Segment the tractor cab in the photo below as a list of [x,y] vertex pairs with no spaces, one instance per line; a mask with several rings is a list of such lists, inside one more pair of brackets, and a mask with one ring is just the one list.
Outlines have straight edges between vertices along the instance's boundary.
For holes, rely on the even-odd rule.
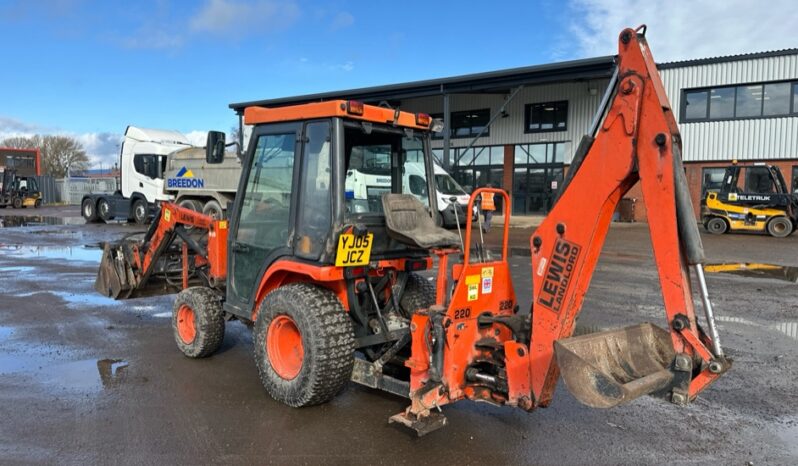
[[[225,307],[233,313],[249,317],[266,290],[271,277],[278,281],[295,278],[297,272],[342,274],[345,268],[355,268],[346,273],[364,273],[362,268],[386,260],[385,267],[402,269],[409,260],[418,268],[426,268],[431,248],[460,245],[459,236],[435,225],[433,212],[437,210],[429,136],[433,122],[428,115],[411,113],[349,101],[332,101],[278,108],[249,107],[244,113],[245,123],[254,126],[244,161],[243,173],[230,224],[228,253],[229,277]],[[386,205],[388,222],[400,226],[390,231],[386,226]],[[347,290],[353,300],[355,290]],[[280,277],[272,277],[280,269]]]

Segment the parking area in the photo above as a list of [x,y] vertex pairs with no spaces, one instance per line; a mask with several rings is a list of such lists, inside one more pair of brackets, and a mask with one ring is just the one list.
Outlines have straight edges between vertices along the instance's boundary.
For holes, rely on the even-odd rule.
[[[222,350],[206,360],[189,360],[176,349],[171,333],[172,296],[116,302],[95,294],[93,284],[100,255],[99,242],[115,240],[143,228],[126,224],[84,225],[76,207],[48,207],[36,211],[37,217],[16,217],[19,211],[0,212],[0,399],[0,462],[5,464],[52,462],[67,464],[134,462],[144,464],[251,463],[306,464],[520,464],[651,463],[796,464],[798,453],[798,268],[798,234],[781,240],[755,235],[702,236],[710,264],[761,263],[785,267],[707,274],[724,347],[734,361],[733,369],[685,409],[648,397],[608,411],[581,406],[561,384],[550,408],[529,412],[464,401],[444,408],[450,425],[421,439],[386,420],[406,407],[405,399],[351,384],[331,404],[295,410],[273,401],[260,384],[252,355],[252,339],[248,328],[236,322],[228,324]],[[664,312],[646,224],[613,224],[579,319],[577,331],[587,332],[647,321],[664,326]],[[530,230],[512,229],[510,265],[521,310],[530,309],[531,279],[528,251]],[[495,245],[502,231],[495,228],[487,240]]]

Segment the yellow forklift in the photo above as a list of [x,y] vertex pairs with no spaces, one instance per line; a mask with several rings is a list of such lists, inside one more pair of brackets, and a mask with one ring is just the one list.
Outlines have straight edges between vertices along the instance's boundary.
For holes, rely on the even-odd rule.
[[790,192],[779,168],[775,166],[757,163],[752,165],[739,165],[734,161],[731,166],[726,167],[724,177],[719,190],[709,190],[702,202],[702,219],[705,230],[713,234],[722,234],[728,231],[766,232],[774,237],[782,238],[791,235],[798,224],[798,194]]
[[16,169],[5,169],[0,176],[0,208],[11,206],[16,209],[28,207],[40,208],[42,202],[42,194],[38,187],[36,177],[18,176]]

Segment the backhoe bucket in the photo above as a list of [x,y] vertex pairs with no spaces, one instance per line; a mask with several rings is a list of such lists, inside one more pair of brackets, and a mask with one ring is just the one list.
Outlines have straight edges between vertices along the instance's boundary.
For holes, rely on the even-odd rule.
[[670,336],[667,331],[649,323],[559,340],[553,343],[558,365],[567,388],[582,404],[598,408],[610,408],[644,395],[665,390],[673,384],[674,375],[669,368],[675,356]]

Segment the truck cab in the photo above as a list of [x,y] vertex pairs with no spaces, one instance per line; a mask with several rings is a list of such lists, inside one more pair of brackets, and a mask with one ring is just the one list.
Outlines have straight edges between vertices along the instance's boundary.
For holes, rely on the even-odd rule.
[[127,126],[120,156],[120,168],[123,174],[121,178],[121,193],[123,197],[131,199],[136,196],[143,196],[148,203],[171,200],[170,196],[164,192],[164,173],[167,162],[167,155],[178,150],[193,147],[186,136],[178,132]]

